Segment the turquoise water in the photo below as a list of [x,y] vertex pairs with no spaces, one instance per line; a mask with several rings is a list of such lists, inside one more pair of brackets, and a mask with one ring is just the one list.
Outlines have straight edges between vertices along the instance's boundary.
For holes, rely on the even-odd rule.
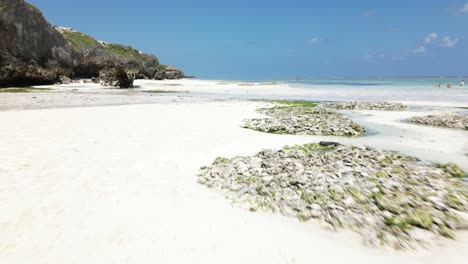
[[402,86],[409,87],[407,86],[418,87],[432,87],[440,83],[441,85],[445,86],[450,83],[453,86],[458,86],[462,80],[468,81],[468,76],[436,77],[303,77],[299,76],[299,77],[285,77],[263,78],[242,78],[234,79],[239,81],[262,82],[269,82],[273,81],[282,82],[287,82],[292,84],[296,84],[298,78],[302,84],[317,85],[344,86]]
[[[468,76],[461,76],[459,77],[355,77],[299,77],[300,83],[297,82],[297,77],[270,78],[246,78],[234,79],[238,81],[255,82],[287,82],[292,89],[281,93],[262,94],[257,95],[258,98],[267,96],[272,98],[334,101],[359,100],[407,101],[424,101],[461,103],[468,106]],[[256,91],[253,87],[248,95],[241,95],[244,97],[252,97],[256,96]],[[465,79],[465,87],[460,87],[461,81]],[[447,89],[446,84],[451,84],[452,89]],[[436,87],[440,82],[441,88]]]
[[[440,83],[440,84],[444,85],[451,84],[452,86],[459,85],[462,80],[468,80],[468,77],[379,77],[357,78],[331,77],[326,78],[300,78],[300,82],[306,84],[326,85],[330,85],[361,86],[407,86],[432,87]],[[294,79],[288,82],[294,82],[298,81]]]

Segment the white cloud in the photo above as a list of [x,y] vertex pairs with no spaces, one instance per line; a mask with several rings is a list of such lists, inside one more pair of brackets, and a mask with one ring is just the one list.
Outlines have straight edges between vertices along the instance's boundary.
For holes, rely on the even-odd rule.
[[468,14],[468,1],[459,11],[460,14]]
[[436,40],[438,36],[436,32],[435,34],[434,32],[429,34],[425,37],[424,42],[427,44],[429,44]]
[[420,46],[418,47],[412,51],[412,53],[417,54],[422,54],[426,53],[426,48],[424,46]]
[[459,41],[459,39],[457,38],[453,38],[449,36],[445,36],[441,41],[441,45],[442,47],[451,48],[457,45]]
[[311,46],[316,45],[320,43],[320,39],[316,37],[314,37],[312,38],[308,40],[307,39],[307,44]]

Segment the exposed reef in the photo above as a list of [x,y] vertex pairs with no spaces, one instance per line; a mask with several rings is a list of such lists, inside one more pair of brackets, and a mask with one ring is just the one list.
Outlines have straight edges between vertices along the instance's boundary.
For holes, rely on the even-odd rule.
[[456,164],[431,164],[423,163],[413,157],[363,146],[350,146],[322,143],[287,147],[281,150],[264,150],[252,156],[238,156],[230,159],[218,157],[211,166],[202,167],[198,175],[198,181],[207,186],[225,191],[228,199],[236,205],[252,211],[262,210],[296,217],[303,221],[316,219],[329,229],[349,228],[361,234],[366,245],[388,246],[399,249],[405,249],[426,246],[438,237],[455,238],[457,229],[468,229],[468,188],[460,179],[465,174]]
[[[343,136],[359,136],[365,133],[365,129],[361,126],[342,114],[332,110],[321,108],[316,108],[314,103],[306,102],[298,103],[289,102],[279,104],[281,105],[270,108],[259,109],[258,112],[269,116],[268,118],[256,118],[244,120],[242,127],[268,133],[283,134],[312,135]],[[280,106],[284,104],[286,106]]]
[[355,101],[350,101],[348,102],[344,102],[330,103],[325,105],[329,107],[338,110],[370,110],[391,111],[403,111],[408,109],[408,107],[407,106],[400,103],[380,102]]
[[439,114],[437,115],[430,115],[413,117],[407,120],[412,123],[431,126],[440,127],[451,128],[455,129],[468,130],[468,116],[463,115],[451,114]]

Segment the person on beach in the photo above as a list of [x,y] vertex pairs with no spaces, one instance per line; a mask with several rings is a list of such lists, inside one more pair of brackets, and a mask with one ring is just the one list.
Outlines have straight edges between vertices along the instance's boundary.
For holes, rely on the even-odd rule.
[[465,82],[464,81],[463,79],[460,84],[460,87],[464,87]]
[[440,88],[441,88],[441,83],[438,83],[437,87]]
[[451,88],[451,84],[447,84],[447,88]]

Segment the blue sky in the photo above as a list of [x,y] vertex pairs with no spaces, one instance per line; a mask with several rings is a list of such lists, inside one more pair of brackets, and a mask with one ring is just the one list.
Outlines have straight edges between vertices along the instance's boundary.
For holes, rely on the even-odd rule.
[[176,65],[190,75],[206,78],[251,78],[297,76],[377,76],[468,75],[468,0],[405,0],[381,1],[361,0],[323,1],[301,0],[278,1],[250,0],[222,1],[208,0],[188,1],[184,0],[162,1],[139,0],[127,1],[105,0],[28,0],[39,8],[52,24],[70,27],[101,40],[129,45],[149,53],[157,55],[162,63]]

